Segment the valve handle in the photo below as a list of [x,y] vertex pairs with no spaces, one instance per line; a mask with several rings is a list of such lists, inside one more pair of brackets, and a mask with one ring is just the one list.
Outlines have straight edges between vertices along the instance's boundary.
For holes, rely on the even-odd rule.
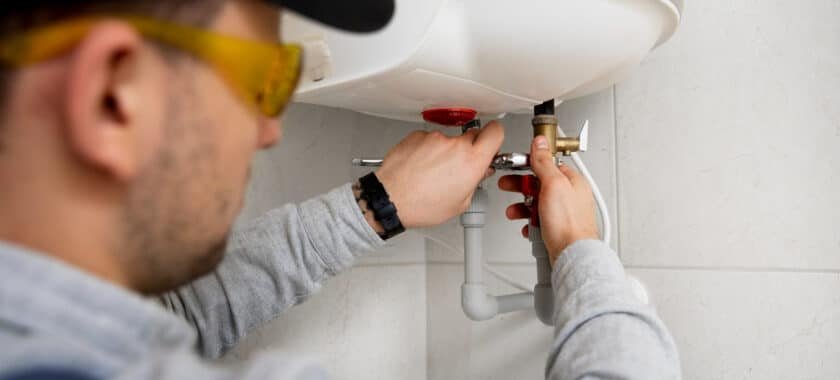
[[521,177],[521,186],[522,192],[525,197],[525,206],[529,209],[530,215],[530,224],[536,227],[540,227],[540,221],[538,211],[538,206],[540,186],[539,179],[533,175],[525,175]]

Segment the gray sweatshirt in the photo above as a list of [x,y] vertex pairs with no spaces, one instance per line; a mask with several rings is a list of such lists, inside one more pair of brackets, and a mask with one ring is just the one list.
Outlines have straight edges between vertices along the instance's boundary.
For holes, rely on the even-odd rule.
[[[364,220],[348,184],[299,205],[287,205],[266,213],[232,235],[227,255],[216,271],[176,291],[161,296],[160,302],[147,299],[49,257],[12,244],[0,243],[0,379],[43,369],[56,369],[99,379],[322,379],[329,377],[317,363],[276,353],[261,352],[242,365],[226,366],[213,362],[255,328],[311,296],[329,278],[352,266],[356,258],[383,245],[382,241]],[[680,377],[679,359],[673,339],[654,311],[637,300],[628,287],[622,265],[611,248],[598,241],[580,241],[567,248],[555,265],[552,282],[556,295],[556,337],[547,361],[546,376],[552,379],[671,379]]]

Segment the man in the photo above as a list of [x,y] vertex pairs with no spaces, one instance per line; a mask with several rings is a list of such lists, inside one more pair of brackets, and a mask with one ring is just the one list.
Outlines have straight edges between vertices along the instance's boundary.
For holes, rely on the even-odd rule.
[[[378,172],[301,204],[278,207],[230,235],[231,223],[240,209],[252,153],[277,143],[280,132],[277,118],[293,90],[299,68],[299,51],[293,46],[275,44],[279,10],[269,1],[182,0],[74,1],[32,0],[3,9],[0,19],[0,59],[3,63],[0,137],[0,289],[0,379],[48,378],[97,379],[113,378],[206,379],[238,378],[320,379],[327,375],[315,364],[265,352],[237,368],[222,367],[206,359],[219,357],[252,329],[311,296],[326,279],[350,267],[357,256],[373,250],[402,229],[439,224],[463,211],[503,140],[503,129],[496,122],[458,137],[416,131],[391,150]],[[533,168],[542,182],[540,210],[544,237],[555,265],[557,339],[548,360],[547,375],[552,378],[679,378],[675,344],[657,316],[632,296],[615,253],[597,240],[593,202],[587,184],[571,169],[555,166],[544,139],[533,142]],[[394,4],[386,0],[341,1],[284,1],[286,7],[335,26],[360,31],[379,29],[390,19]],[[520,203],[507,209],[511,219],[528,217],[527,210]],[[516,177],[503,177],[499,186],[517,192]],[[156,295],[161,304],[143,297]]]

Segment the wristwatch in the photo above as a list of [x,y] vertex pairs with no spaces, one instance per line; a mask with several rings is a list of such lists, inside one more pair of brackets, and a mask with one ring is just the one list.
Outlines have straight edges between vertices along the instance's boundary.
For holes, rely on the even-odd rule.
[[361,189],[360,198],[364,199],[367,203],[368,208],[373,212],[375,220],[383,226],[384,232],[378,235],[384,240],[389,239],[405,231],[405,230],[398,216],[396,207],[391,201],[384,187],[373,172],[360,178],[359,182]]

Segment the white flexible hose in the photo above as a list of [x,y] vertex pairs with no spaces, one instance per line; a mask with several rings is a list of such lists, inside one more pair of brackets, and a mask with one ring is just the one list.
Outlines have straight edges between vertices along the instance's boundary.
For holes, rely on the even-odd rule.
[[[611,222],[607,204],[599,187],[586,166],[578,154],[573,152],[571,155],[572,160],[582,176],[586,179],[590,186],[601,216],[602,226],[602,240],[608,244],[611,244]],[[561,137],[566,137],[566,135],[560,127],[557,127],[558,133]]]
[[[508,276],[500,272],[485,262],[483,262],[482,265],[483,269],[502,282],[515,288],[527,292],[533,292],[533,288],[529,286],[520,283]],[[454,253],[461,256],[464,256],[464,252],[445,242],[440,239],[434,237],[414,230],[413,232],[434,242]]]
[[[602,231],[603,241],[609,245],[611,241],[611,221],[606,203],[600,189],[586,166],[577,153],[572,153],[571,156],[575,165],[590,185],[602,220]],[[650,296],[644,284],[635,276],[627,274],[628,283],[634,295],[638,297],[640,301],[647,305],[651,304]],[[562,137],[566,137],[565,133],[558,126],[558,134]]]

